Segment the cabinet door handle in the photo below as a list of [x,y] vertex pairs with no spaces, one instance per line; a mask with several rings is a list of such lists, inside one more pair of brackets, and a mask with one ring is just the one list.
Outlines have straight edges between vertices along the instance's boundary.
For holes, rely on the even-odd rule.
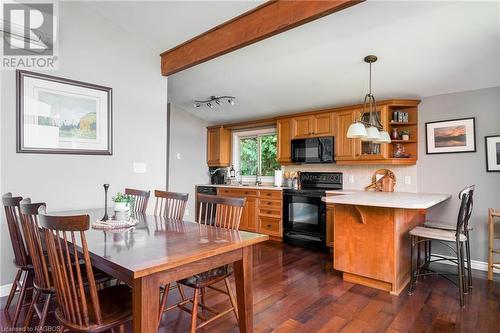
[[268,202],[267,205],[272,205],[272,203],[270,202]]
[[269,228],[272,226],[269,224],[266,226]]
[[271,196],[271,193],[267,193],[267,196]]
[[271,214],[271,211],[267,211],[267,214]]

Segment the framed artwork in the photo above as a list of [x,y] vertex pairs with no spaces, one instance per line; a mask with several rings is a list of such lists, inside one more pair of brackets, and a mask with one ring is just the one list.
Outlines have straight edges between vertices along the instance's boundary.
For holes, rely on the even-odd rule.
[[472,118],[465,118],[442,121],[428,122],[425,124],[426,132],[426,153],[430,154],[455,153],[476,152],[475,131],[475,118],[471,117]]
[[112,155],[112,88],[26,71],[18,70],[16,79],[17,87],[17,153],[76,154]]
[[486,162],[487,172],[500,172],[500,135],[494,136],[485,136],[486,156]]

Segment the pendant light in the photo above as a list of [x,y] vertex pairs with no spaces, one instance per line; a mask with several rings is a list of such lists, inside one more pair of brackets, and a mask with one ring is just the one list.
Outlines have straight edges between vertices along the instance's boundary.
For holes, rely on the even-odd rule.
[[[347,134],[347,138],[359,138],[364,141],[371,141],[377,143],[390,143],[391,141],[390,137],[387,131],[384,130],[377,112],[376,109],[376,102],[371,89],[371,64],[377,61],[377,57],[374,55],[369,55],[364,58],[365,62],[369,64],[369,93],[365,95],[363,106],[363,110],[356,122],[350,125]],[[367,114],[369,115],[368,121],[364,120],[363,116]]]

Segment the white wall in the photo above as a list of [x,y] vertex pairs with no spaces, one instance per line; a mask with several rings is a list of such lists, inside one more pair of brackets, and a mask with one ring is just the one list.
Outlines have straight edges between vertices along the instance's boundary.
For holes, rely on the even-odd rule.
[[[128,186],[143,189],[166,188],[166,114],[167,106],[166,79],[160,75],[160,58],[157,54],[91,10],[83,3],[60,2],[60,66],[58,71],[46,72],[52,75],[113,87],[114,152],[112,156],[16,154],[15,105],[15,71],[2,71],[1,83],[1,191],[30,197],[36,201],[46,201],[49,210],[56,210],[103,206],[103,183],[111,183],[110,193],[114,194]],[[0,285],[12,282],[14,269],[12,262],[13,255],[5,222],[1,220],[1,266]],[[147,163],[147,172],[143,174],[134,174],[132,166],[134,161]]]
[[206,127],[209,125],[205,121],[178,107],[171,105],[170,126],[170,142],[169,191],[187,193],[189,193],[189,201],[187,207],[188,211],[185,220],[194,221],[195,207],[195,193],[194,188],[195,184],[206,184],[210,182],[206,160]]
[[[485,141],[485,135],[500,135],[500,87],[486,89],[434,96],[425,98],[419,106],[419,137],[423,139],[419,147],[418,174],[418,191],[423,192],[439,192],[452,194],[453,198],[445,203],[430,210],[429,217],[452,224],[456,223],[459,205],[458,194],[461,189],[472,184],[476,185],[473,214],[470,222],[474,229],[471,234],[471,251],[472,260],[487,261],[488,238],[487,219],[487,209],[491,207],[500,208],[500,172],[486,172]],[[460,118],[475,117],[476,125],[476,153],[445,154],[425,155],[425,122]],[[436,251],[446,254],[443,249],[436,247]]]

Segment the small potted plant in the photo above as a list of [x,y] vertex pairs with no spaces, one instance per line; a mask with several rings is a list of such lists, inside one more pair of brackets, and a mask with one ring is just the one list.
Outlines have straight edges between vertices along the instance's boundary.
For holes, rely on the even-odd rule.
[[118,192],[115,197],[112,198],[113,202],[114,202],[115,220],[128,220],[129,214],[133,209],[134,199],[134,197],[129,195]]
[[408,130],[402,130],[400,131],[401,137],[401,139],[404,141],[408,141],[409,139],[410,131]]

